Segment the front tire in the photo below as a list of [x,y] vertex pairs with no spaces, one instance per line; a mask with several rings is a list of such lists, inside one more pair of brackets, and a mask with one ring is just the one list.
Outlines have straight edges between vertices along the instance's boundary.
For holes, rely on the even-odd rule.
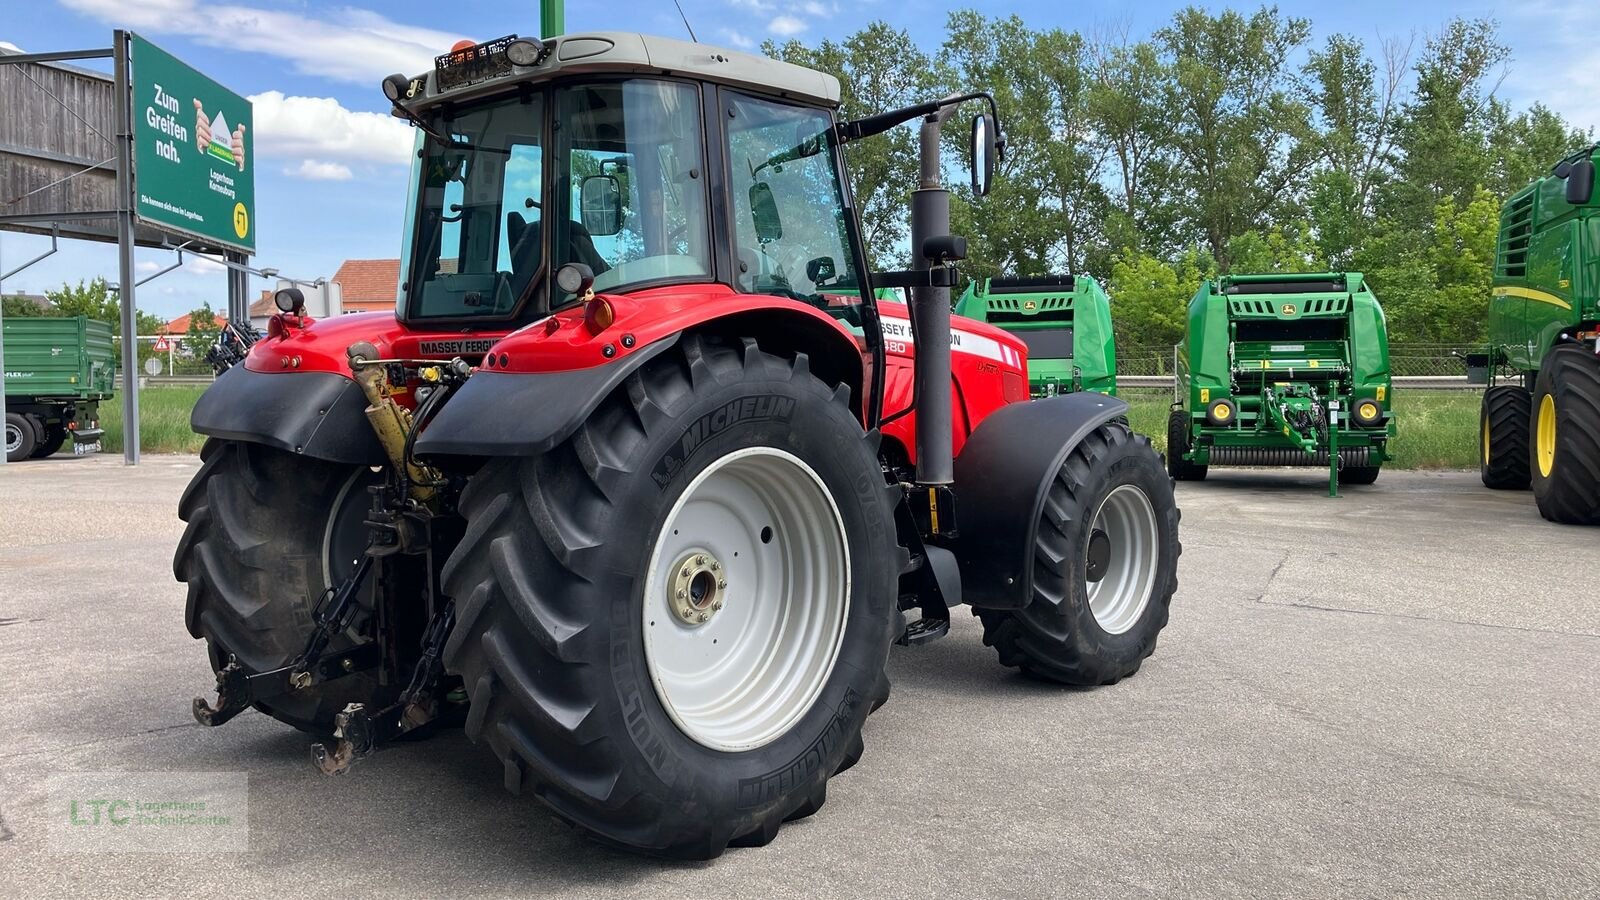
[[1497,385],[1487,389],[1483,396],[1480,415],[1480,475],[1484,486],[1498,490],[1527,490],[1531,480],[1529,443],[1532,403],[1531,394],[1521,385]]
[[1166,456],[1167,471],[1171,477],[1177,480],[1203,481],[1207,474],[1208,466],[1198,465],[1186,459],[1184,455],[1192,450],[1190,423],[1189,415],[1181,409],[1175,409],[1170,412],[1167,433],[1168,438]]
[[1537,378],[1532,399],[1533,413],[1530,428],[1533,457],[1530,469],[1532,487],[1539,510],[1547,520],[1565,524],[1600,524],[1600,357],[1583,345],[1569,344],[1556,347],[1547,353]]
[[[897,622],[895,588],[904,551],[896,545],[890,498],[872,443],[848,408],[846,390],[832,391],[809,373],[805,358],[780,360],[746,341],[739,350],[691,336],[632,376],[564,444],[538,457],[490,460],[472,479],[460,502],[468,530],[444,569],[445,589],[459,604],[458,621],[444,652],[447,668],[461,675],[472,699],[466,731],[502,759],[506,788],[535,795],[561,817],[605,841],[665,856],[704,859],[731,846],[767,844],[785,821],[816,812],[824,802],[827,780],[860,758],[865,716],[888,696],[886,660]],[[785,644],[783,635],[822,637]]]
[[1095,430],[1070,452],[1048,490],[1035,544],[1033,594],[1027,606],[1019,610],[975,610],[984,626],[984,643],[996,647],[1001,663],[1041,678],[1074,685],[1108,685],[1135,673],[1155,648],[1158,634],[1167,623],[1170,600],[1177,586],[1176,567],[1181,548],[1178,537],[1179,515],[1171,484],[1147,438],[1112,424]]
[[[185,620],[192,637],[206,639],[213,670],[218,672],[234,656],[247,673],[264,672],[290,664],[303,652],[313,628],[313,610],[326,589],[348,577],[365,545],[367,532],[361,520],[369,502],[365,486],[378,477],[365,468],[329,463],[256,444],[212,438],[201,449],[202,466],[180,499],[179,516],[188,524],[175,554],[174,575],[189,586]],[[364,671],[255,703],[256,709],[308,733],[330,735],[336,714],[350,702],[385,705],[397,694],[394,686],[380,686],[375,671]],[[326,652],[336,653],[357,643],[374,625],[369,601],[348,632],[335,636]],[[362,597],[371,598],[376,572],[368,578]]]

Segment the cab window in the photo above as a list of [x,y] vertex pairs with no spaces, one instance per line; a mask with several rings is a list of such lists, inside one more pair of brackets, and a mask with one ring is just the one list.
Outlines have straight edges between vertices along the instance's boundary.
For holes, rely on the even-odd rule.
[[595,290],[623,291],[630,286],[670,280],[707,280],[710,272],[710,249],[699,87],[689,84],[648,79],[578,85],[561,91],[558,134],[561,163],[557,173],[557,195],[564,208],[554,221],[557,265],[575,261],[589,266],[595,274]]
[[743,292],[776,294],[830,308],[858,304],[856,267],[851,253],[844,217],[844,205],[829,116],[821,110],[790,106],[743,95],[729,93],[727,131],[731,197],[733,204],[737,288]]

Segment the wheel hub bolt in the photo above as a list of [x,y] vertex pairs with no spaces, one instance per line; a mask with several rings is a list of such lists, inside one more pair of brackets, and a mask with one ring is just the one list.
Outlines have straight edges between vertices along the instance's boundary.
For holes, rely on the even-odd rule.
[[723,593],[728,588],[728,581],[723,575],[721,561],[705,551],[696,551],[683,556],[672,569],[669,586],[669,608],[682,623],[692,626],[699,626],[709,621],[725,604]]

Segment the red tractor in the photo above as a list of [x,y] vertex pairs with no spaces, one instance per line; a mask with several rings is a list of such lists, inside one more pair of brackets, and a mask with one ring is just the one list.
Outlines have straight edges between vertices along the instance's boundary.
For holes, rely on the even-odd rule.
[[[428,723],[456,721],[500,758],[507,789],[534,794],[564,820],[630,849],[696,859],[771,840],[782,823],[818,811],[830,777],[860,759],[864,719],[887,698],[889,647],[944,635],[952,605],[970,604],[1004,665],[1067,684],[1106,685],[1134,673],[1153,649],[1176,585],[1178,510],[1160,457],[1125,425],[1123,402],[1092,392],[1029,402],[1025,344],[1003,330],[951,316],[950,291],[966,242],[949,234],[939,129],[962,103],[987,104],[972,124],[972,188],[982,197],[1003,146],[989,95],[955,96],[850,122],[835,120],[840,88],[834,77],[769,59],[633,33],[497,40],[441,56],[428,74],[385,79],[384,92],[418,132],[397,311],[311,323],[295,290],[282,291],[268,334],[200,399],[192,426],[209,438],[179,513],[189,525],[175,556],[191,634],[208,642],[219,697],[194,701],[197,719],[215,726],[250,706],[322,738],[313,755],[328,773]],[[913,269],[870,272],[844,168],[844,146],[917,118],[922,126],[922,185],[912,194]],[[909,289],[910,305],[875,301],[882,287]]]

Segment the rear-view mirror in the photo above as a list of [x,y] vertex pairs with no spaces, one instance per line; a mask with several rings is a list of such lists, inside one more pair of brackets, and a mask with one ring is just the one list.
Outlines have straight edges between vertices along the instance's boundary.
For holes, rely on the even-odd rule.
[[750,187],[749,194],[752,218],[758,241],[763,244],[781,239],[784,234],[777,206],[770,187],[766,182],[757,182]]
[[1592,159],[1583,159],[1572,164],[1566,178],[1565,198],[1568,203],[1575,205],[1581,205],[1589,203],[1593,196],[1596,167]]
[[582,226],[593,236],[608,236],[617,234],[621,229],[623,211],[622,206],[622,195],[618,179],[610,174],[586,176],[580,184],[580,214]]
[[971,183],[974,194],[979,197],[986,196],[990,189],[996,161],[996,137],[994,121],[986,114],[981,114],[973,118],[970,154],[972,162]]

